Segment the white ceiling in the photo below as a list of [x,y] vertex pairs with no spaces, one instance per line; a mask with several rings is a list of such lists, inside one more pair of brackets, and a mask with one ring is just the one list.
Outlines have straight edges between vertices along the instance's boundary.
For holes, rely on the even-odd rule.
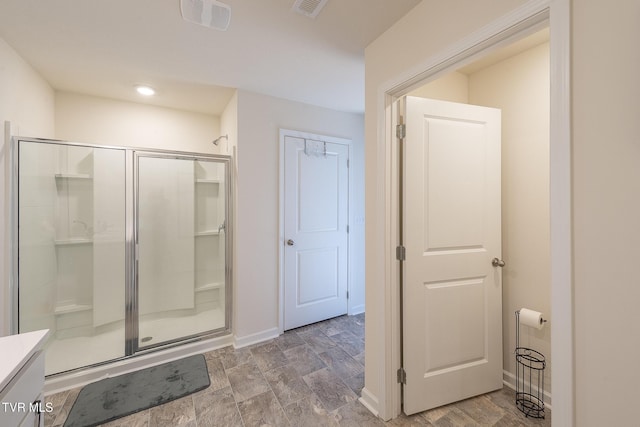
[[219,115],[236,88],[344,111],[359,112],[364,111],[364,48],[416,5],[421,0],[330,0],[315,20],[292,11],[294,0],[222,0],[231,7],[231,22],[227,31],[223,32],[186,22],[180,16],[180,0],[1,0],[0,5],[0,35],[56,89],[112,98],[141,102],[132,89],[136,83],[146,83],[156,88],[157,93],[149,103],[170,107]]

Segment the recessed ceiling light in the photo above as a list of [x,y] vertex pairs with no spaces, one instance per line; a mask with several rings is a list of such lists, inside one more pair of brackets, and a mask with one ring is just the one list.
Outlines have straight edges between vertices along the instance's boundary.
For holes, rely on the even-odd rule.
[[136,85],[136,90],[140,95],[147,96],[151,96],[155,94],[155,90],[149,86],[139,85],[137,87]]

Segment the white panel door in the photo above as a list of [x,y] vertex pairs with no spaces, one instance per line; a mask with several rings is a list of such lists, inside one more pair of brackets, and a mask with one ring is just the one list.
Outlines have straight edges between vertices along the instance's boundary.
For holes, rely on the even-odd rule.
[[501,172],[500,156],[501,120],[500,110],[489,108],[411,97],[407,97],[405,108],[407,129],[404,144],[404,176],[403,239],[407,257],[403,264],[403,332],[404,336],[403,363],[407,375],[404,390],[404,412],[411,414],[498,389],[502,387],[502,343],[501,270],[492,265],[492,259],[501,257]]
[[284,149],[284,303],[284,330],[291,329],[347,313],[348,241],[347,229],[348,217],[348,146],[289,136],[285,136]]

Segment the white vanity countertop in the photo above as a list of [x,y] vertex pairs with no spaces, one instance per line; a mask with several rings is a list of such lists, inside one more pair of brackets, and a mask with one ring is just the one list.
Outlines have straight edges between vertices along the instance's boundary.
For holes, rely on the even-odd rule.
[[0,337],[0,394],[24,364],[29,360],[32,355],[42,348],[50,331],[48,329],[20,334]]

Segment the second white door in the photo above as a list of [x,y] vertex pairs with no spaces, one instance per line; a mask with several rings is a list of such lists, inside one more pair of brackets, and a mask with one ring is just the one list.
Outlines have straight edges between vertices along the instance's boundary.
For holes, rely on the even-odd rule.
[[404,142],[404,241],[406,256],[403,267],[404,367],[406,371],[406,384],[404,388],[404,412],[411,414],[498,389],[502,387],[502,292],[500,267],[492,265],[492,258],[501,258],[501,214],[500,111],[492,108],[417,98],[406,97],[406,138]]
[[291,329],[347,313],[348,265],[348,145],[292,136],[284,136],[284,242],[284,330]]

